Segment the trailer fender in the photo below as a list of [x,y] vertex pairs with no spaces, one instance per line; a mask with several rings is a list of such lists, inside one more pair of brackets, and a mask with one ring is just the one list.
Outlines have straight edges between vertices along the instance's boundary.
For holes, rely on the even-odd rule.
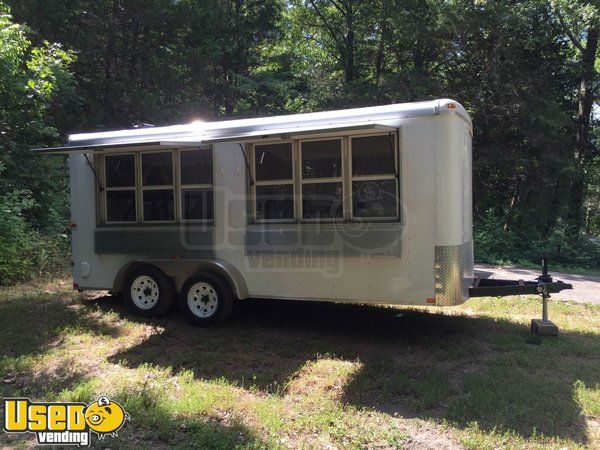
[[240,299],[245,299],[249,297],[248,288],[243,276],[237,268],[229,262],[217,259],[185,260],[159,259],[145,259],[132,261],[124,265],[118,272],[113,284],[112,292],[117,293],[121,292],[128,273],[137,266],[144,264],[150,264],[162,270],[165,274],[173,279],[176,291],[179,292],[181,288],[189,276],[199,271],[211,271],[223,277],[230,285],[236,296]]

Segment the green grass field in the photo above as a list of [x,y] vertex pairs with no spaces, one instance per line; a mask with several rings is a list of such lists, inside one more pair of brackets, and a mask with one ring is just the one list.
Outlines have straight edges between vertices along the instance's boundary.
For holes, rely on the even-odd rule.
[[[102,393],[119,400],[132,417],[117,437],[104,439],[103,448],[402,448],[439,448],[600,448],[600,306],[551,302],[550,315],[562,330],[558,338],[540,338],[529,333],[529,320],[541,314],[538,298],[474,299],[459,307],[416,309],[248,300],[239,304],[228,323],[218,328],[200,329],[186,325],[178,311],[163,320],[143,320],[126,313],[117,297],[85,300],[70,289],[66,279],[0,289],[0,396],[26,396],[34,400],[93,400]],[[0,446],[31,446],[32,438],[1,433]]]

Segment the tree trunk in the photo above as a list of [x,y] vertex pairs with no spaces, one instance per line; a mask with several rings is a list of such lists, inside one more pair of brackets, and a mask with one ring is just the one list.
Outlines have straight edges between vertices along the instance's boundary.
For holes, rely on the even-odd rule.
[[[387,7],[388,3],[384,0],[382,3],[382,7],[380,27],[380,38],[378,43],[378,47],[376,55],[376,86],[379,90],[380,87],[383,67],[384,59],[385,45],[385,41],[387,34],[387,23],[388,9]],[[379,91],[378,96],[379,98]]]
[[354,13],[352,0],[349,0],[347,5],[346,18],[347,33],[346,36],[346,52],[345,77],[346,84],[355,80],[354,48],[355,35],[354,28]]
[[581,229],[583,221],[582,214],[585,184],[584,175],[584,169],[590,147],[590,121],[594,98],[593,83],[595,76],[595,61],[600,30],[595,24],[588,28],[586,45],[582,52],[580,85],[579,90],[579,106],[578,110],[576,143],[574,155],[575,172],[571,184],[569,201],[568,222],[571,236],[577,236]]

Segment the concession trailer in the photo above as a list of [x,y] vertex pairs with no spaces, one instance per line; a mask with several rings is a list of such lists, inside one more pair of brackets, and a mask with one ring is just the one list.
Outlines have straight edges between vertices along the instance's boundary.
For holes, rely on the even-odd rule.
[[[473,277],[471,118],[463,106],[451,99],[440,100],[303,114],[158,127],[70,135],[67,146],[39,149],[35,151],[69,155],[74,286],[81,290],[100,289],[122,294],[129,307],[142,315],[161,316],[176,302],[193,323],[206,324],[225,319],[236,299],[263,298],[408,305],[458,305],[474,295],[502,295],[508,290],[519,293],[540,292],[540,282],[492,282]],[[545,279],[550,291],[564,290],[569,285]]]

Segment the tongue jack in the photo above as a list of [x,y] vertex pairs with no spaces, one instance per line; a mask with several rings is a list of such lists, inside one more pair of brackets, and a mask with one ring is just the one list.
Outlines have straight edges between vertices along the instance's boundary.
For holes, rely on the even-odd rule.
[[547,257],[542,257],[542,274],[537,278],[538,280],[537,292],[542,296],[542,319],[533,319],[531,322],[531,331],[539,335],[558,336],[558,326],[548,319],[548,301],[550,295],[546,284],[554,282],[548,271],[548,266]]

